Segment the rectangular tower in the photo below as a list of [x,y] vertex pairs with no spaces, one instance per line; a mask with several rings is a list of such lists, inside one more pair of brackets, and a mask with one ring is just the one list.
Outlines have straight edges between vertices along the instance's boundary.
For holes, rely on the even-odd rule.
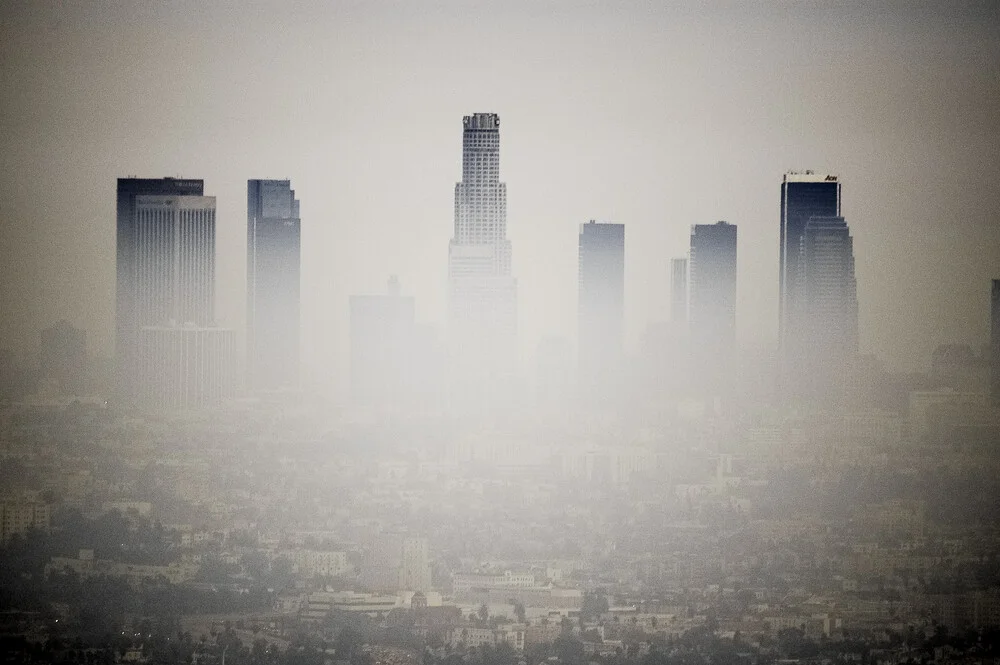
[[718,350],[731,350],[735,344],[736,321],[737,261],[737,226],[720,220],[717,224],[692,226],[690,242],[690,301],[689,310],[691,339],[694,344]]
[[413,297],[401,295],[398,281],[394,276],[390,281],[385,295],[355,295],[350,297],[350,376],[352,396],[361,403],[388,405],[398,405],[405,401],[418,379],[410,369],[415,366],[413,355],[418,350],[415,341],[415,302]]
[[117,180],[116,263],[116,347],[115,378],[119,398],[129,396],[131,380],[130,367],[133,362],[137,335],[140,327],[136,299],[137,278],[136,267],[137,248],[136,205],[137,197],[147,195],[203,196],[204,184],[202,180],[166,178],[158,179],[134,178],[121,178]]
[[691,232],[689,274],[689,328],[688,339],[692,362],[691,387],[695,393],[707,398],[719,398],[731,395],[736,349],[737,235],[737,226],[720,220],[717,224],[694,225]]
[[190,324],[205,326],[214,325],[215,271],[215,197],[159,195],[143,195],[135,198],[135,319],[139,327],[148,326]]
[[301,238],[299,204],[289,180],[248,180],[247,197],[247,372],[248,386],[256,390],[272,390],[298,386],[300,362],[300,270]]
[[624,312],[625,228],[623,224],[601,223],[592,220],[580,226],[578,241],[579,263],[578,286],[578,361],[581,381],[585,387],[606,386],[622,367],[624,340]]
[[799,285],[799,267],[800,247],[806,224],[811,216],[834,217],[840,216],[841,200],[841,185],[836,175],[817,174],[812,171],[785,173],[781,187],[779,267],[779,342],[785,358],[797,358],[803,351],[801,347],[804,341],[806,320],[802,310],[802,296]]
[[516,281],[511,275],[511,245],[506,236],[506,184],[499,181],[499,117],[493,113],[477,113],[463,118],[463,144],[462,181],[454,186],[454,235],[449,245],[449,333],[453,364],[459,376],[472,380],[472,385],[481,385],[481,378],[510,374],[516,365]]
[[856,353],[858,341],[858,312],[852,236],[844,217],[813,216],[806,222],[801,239],[798,260],[798,288],[802,301],[804,344],[808,354],[818,360],[830,359],[836,362],[843,362],[847,356]]

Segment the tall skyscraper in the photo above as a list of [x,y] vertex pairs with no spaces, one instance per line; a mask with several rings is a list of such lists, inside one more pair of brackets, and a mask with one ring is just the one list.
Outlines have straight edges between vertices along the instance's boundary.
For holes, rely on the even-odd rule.
[[119,398],[126,398],[131,392],[133,375],[131,371],[139,327],[149,322],[142,317],[137,298],[137,289],[139,285],[137,270],[137,242],[138,238],[137,199],[142,196],[156,195],[167,196],[202,196],[204,192],[203,180],[165,178],[161,179],[121,178],[117,180],[116,264],[116,345],[115,380]]
[[413,356],[417,349],[415,342],[416,327],[414,297],[401,295],[398,280],[393,276],[389,281],[386,295],[356,295],[350,297],[350,375],[352,396],[359,402],[373,404],[396,404],[409,397],[417,379],[410,370],[415,365]]
[[299,204],[288,180],[248,180],[247,197],[247,374],[248,386],[258,391],[298,386],[300,363],[300,227]]
[[140,378],[136,390],[136,402],[149,407],[171,410],[216,405],[233,396],[236,383],[235,368],[236,349],[234,330],[186,323],[186,325],[145,326],[139,330],[136,375]]
[[990,382],[992,402],[995,406],[1000,406],[1000,279],[994,279],[992,283],[991,304],[991,326],[990,349]]
[[623,224],[601,223],[592,220],[580,225],[578,241],[579,272],[578,277],[578,363],[581,381],[585,389],[593,389],[599,386],[614,388],[612,380],[620,369],[623,361],[624,321],[625,228]]
[[499,117],[493,113],[477,113],[463,118],[463,148],[462,181],[456,183],[454,198],[454,235],[449,246],[449,333],[452,357],[461,385],[482,386],[484,378],[497,377],[511,373],[516,366],[516,281],[511,275],[511,245],[506,236],[506,184],[499,181]]
[[805,349],[810,357],[820,361],[829,360],[841,364],[858,351],[858,311],[854,267],[853,242],[848,225],[842,217],[811,216],[806,223],[801,238],[798,265],[799,270],[797,288],[800,295]]
[[[203,181],[149,180],[119,180],[119,285],[119,343],[122,377],[119,387],[127,400],[156,408],[203,406],[217,403],[232,393],[232,332],[215,327],[215,198],[201,195]],[[147,193],[152,190],[173,188],[183,193]]]
[[139,326],[193,324],[204,326],[214,325],[215,278],[215,197],[198,196],[144,195],[135,198],[135,315]]
[[736,319],[735,311],[737,283],[737,226],[721,221],[713,225],[693,225],[690,240],[690,299],[689,312],[692,343],[717,350],[722,348],[731,349],[735,343]]
[[841,186],[837,176],[815,174],[812,170],[803,173],[793,172],[785,173],[781,188],[779,271],[779,342],[785,359],[796,360],[805,352],[802,346],[806,340],[807,318],[804,313],[799,275],[800,269],[801,244],[806,224],[811,217],[836,217],[840,215],[841,199]]
[[691,387],[704,396],[718,398],[723,396],[733,384],[732,375],[735,365],[736,337],[737,248],[737,226],[720,220],[717,224],[692,226],[690,242],[689,305],[689,340],[692,366]]
[[673,258],[671,262],[671,281],[670,285],[671,293],[670,305],[671,321],[675,329],[687,324],[688,306],[688,258]]

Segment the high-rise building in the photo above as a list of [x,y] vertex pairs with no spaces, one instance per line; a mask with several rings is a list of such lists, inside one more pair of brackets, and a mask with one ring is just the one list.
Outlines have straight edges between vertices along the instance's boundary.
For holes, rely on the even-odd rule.
[[166,410],[172,410],[216,405],[232,397],[236,383],[235,371],[236,361],[235,339],[233,329],[187,325],[146,326],[139,330],[136,374],[141,378],[137,386],[136,401],[140,404]]
[[117,180],[116,265],[116,361],[115,376],[119,397],[127,398],[131,394],[133,376],[131,370],[139,327],[150,323],[141,319],[141,309],[137,301],[137,290],[139,283],[137,271],[137,231],[137,199],[142,196],[154,195],[171,196],[202,196],[204,192],[203,180],[165,178],[161,179],[121,178]]
[[385,404],[399,401],[408,396],[416,378],[411,370],[415,363],[416,342],[415,305],[413,297],[400,295],[399,281],[392,276],[385,295],[356,295],[350,297],[350,375],[352,396],[360,402]]
[[691,231],[689,273],[689,325],[688,340],[690,352],[690,387],[705,397],[721,398],[733,384],[732,375],[735,366],[736,332],[737,254],[737,226],[723,221],[713,224],[693,225]]
[[994,279],[992,282],[991,305],[990,374],[991,397],[994,405],[1000,406],[1000,279]]
[[205,326],[214,324],[215,284],[215,197],[198,196],[144,195],[135,198],[135,317],[139,328],[146,326],[190,324]]
[[623,357],[624,335],[624,304],[625,228],[623,224],[601,223],[592,220],[580,226],[578,240],[579,271],[578,276],[578,362],[581,383],[586,388],[606,386],[621,368]]
[[805,352],[803,348],[807,335],[805,331],[808,319],[804,312],[803,297],[801,290],[800,270],[801,242],[808,220],[812,217],[835,217],[840,215],[841,199],[841,185],[836,175],[817,174],[812,171],[785,173],[781,187],[779,273],[779,340],[783,354],[789,360],[796,360]]
[[371,555],[362,565],[359,579],[364,586],[376,591],[394,591],[405,590],[425,592],[431,590],[431,573],[428,552],[428,542],[426,538],[401,532],[389,532],[378,535],[373,541]]
[[709,225],[694,225],[691,232],[690,245],[690,295],[689,314],[691,338],[694,344],[715,350],[732,349],[735,343],[736,321],[737,261],[737,226],[723,221]]
[[86,370],[86,332],[73,326],[65,320],[61,320],[53,326],[41,332],[41,343],[39,361],[40,376],[44,380],[55,381],[61,394],[80,395],[84,393]]
[[462,386],[482,387],[484,378],[494,378],[511,373],[516,365],[516,281],[511,275],[511,245],[506,236],[506,184],[499,181],[499,117],[493,113],[476,113],[463,119],[463,144],[462,181],[455,184],[454,203],[454,235],[449,245],[449,335],[453,362]]
[[688,258],[675,258],[671,260],[670,307],[671,321],[675,329],[687,324],[688,311]]
[[299,203],[288,180],[247,180],[247,385],[256,390],[269,390],[298,386],[300,364],[300,226]]
[[858,351],[858,312],[854,266],[853,242],[848,225],[842,217],[811,216],[807,221],[801,237],[798,261],[798,283],[796,287],[801,299],[799,310],[804,317],[800,328],[804,336],[802,342],[809,359],[842,363]]
[[[167,180],[119,180],[119,226],[126,238],[119,237],[119,279],[123,292],[119,294],[119,339],[125,342],[121,388],[127,401],[159,409],[184,408],[215,404],[232,394],[233,379],[232,332],[215,327],[215,198],[202,196],[202,181]],[[147,193],[160,187],[168,190],[173,187],[182,193]]]

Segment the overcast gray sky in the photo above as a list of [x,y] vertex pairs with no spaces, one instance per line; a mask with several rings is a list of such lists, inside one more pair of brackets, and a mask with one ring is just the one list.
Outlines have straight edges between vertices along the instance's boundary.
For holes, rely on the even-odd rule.
[[938,342],[986,342],[990,279],[1000,276],[1000,9],[996,2],[576,3],[572,2],[436,3],[16,2],[0,3],[0,271],[0,346],[33,353],[40,329],[63,317],[88,330],[91,351],[109,356],[113,351],[115,178],[126,175],[203,177],[208,195],[218,196],[218,306],[220,323],[243,328],[246,179],[290,177],[302,203],[304,348],[314,373],[336,375],[346,370],[347,296],[382,290],[389,273],[399,273],[404,292],[416,296],[419,318],[440,325],[444,322],[448,241],[453,227],[453,183],[460,178],[462,116],[479,110],[501,116],[501,179],[508,183],[508,227],[519,286],[521,345],[527,362],[541,334],[575,335],[577,224],[593,218],[626,224],[627,337],[634,348],[648,320],[666,318],[670,257],[685,255],[690,224],[726,220],[739,226],[738,335],[744,346],[773,346],[776,337],[779,184],[784,170],[809,168],[839,174],[843,183],[843,212],[855,236],[862,348],[897,368],[921,368]]

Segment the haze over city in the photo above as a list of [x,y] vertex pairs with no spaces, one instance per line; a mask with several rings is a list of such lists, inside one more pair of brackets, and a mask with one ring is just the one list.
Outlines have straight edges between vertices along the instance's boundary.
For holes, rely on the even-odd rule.
[[474,111],[495,111],[503,117],[501,179],[509,186],[508,223],[518,287],[521,362],[531,365],[541,336],[575,336],[576,226],[592,218],[627,224],[626,339],[634,351],[648,322],[667,318],[668,258],[685,254],[690,225],[725,220],[740,226],[738,338],[745,347],[774,347],[777,333],[778,189],[782,173],[793,168],[835,173],[844,184],[843,213],[855,234],[860,316],[860,348],[898,369],[922,369],[937,343],[983,344],[988,328],[985,285],[1000,269],[997,178],[1000,166],[997,8],[989,3],[783,3],[760,5],[537,3],[472,4],[296,3],[279,9],[273,5],[33,3],[9,5],[3,10],[2,127],[3,316],[0,345],[35,353],[37,332],[62,317],[87,330],[92,353],[113,355],[113,182],[119,176],[204,178],[208,194],[218,196],[218,319],[233,328],[242,323],[244,181],[256,177],[291,178],[303,204],[303,341],[310,381],[345,388],[348,295],[381,291],[389,274],[399,275],[404,293],[416,296],[418,318],[445,330],[446,248],[452,225],[451,187],[460,175],[458,119]]
[[1000,662],[1000,67],[1000,5],[986,2],[599,3],[595,2],[144,2],[38,2],[0,5],[0,579],[0,660],[21,664],[384,665],[981,665]]

